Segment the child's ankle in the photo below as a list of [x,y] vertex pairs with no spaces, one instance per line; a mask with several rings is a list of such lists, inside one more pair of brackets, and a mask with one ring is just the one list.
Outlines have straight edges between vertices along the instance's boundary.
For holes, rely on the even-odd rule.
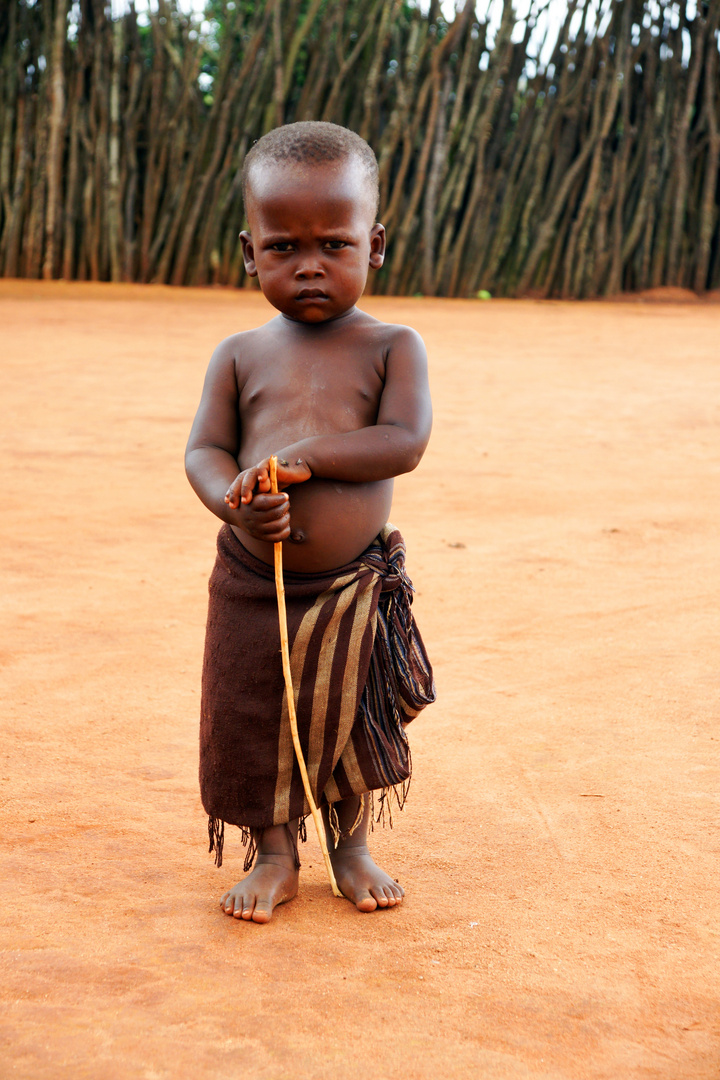
[[297,822],[292,822],[286,825],[273,826],[264,830],[257,843],[257,849],[258,859],[267,857],[291,859],[294,865],[297,860]]

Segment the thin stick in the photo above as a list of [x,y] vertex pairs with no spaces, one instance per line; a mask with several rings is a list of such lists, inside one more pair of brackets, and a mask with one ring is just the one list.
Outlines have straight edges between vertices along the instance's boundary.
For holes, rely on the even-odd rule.
[[[300,771],[306,796],[317,832],[333,894],[338,897],[344,897],[337,885],[328,849],[324,828],[312,792],[299,737],[290,663],[285,596],[282,563],[282,542],[274,543],[274,561],[282,660],[290,726],[294,748]],[[271,493],[278,494],[277,475],[277,457],[273,455],[270,460]]]

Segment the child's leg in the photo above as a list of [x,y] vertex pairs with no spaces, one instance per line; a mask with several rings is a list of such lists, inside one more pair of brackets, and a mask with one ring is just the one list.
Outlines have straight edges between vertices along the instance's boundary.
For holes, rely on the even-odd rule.
[[226,913],[245,920],[264,924],[269,921],[276,906],[292,899],[297,894],[299,874],[296,864],[296,851],[298,824],[297,819],[286,825],[273,826],[264,830],[258,842],[258,853],[252,872],[222,897],[220,903]]
[[356,796],[335,804],[341,834],[346,833],[357,819],[361,798],[363,798],[363,815],[352,835],[340,839],[336,848],[332,849],[332,834],[327,807],[323,807],[323,815],[331,858],[338,885],[344,896],[353,902],[360,911],[368,912],[380,908],[392,907],[402,902],[404,891],[396,881],[376,865],[368,850],[367,837],[370,820],[370,797]]

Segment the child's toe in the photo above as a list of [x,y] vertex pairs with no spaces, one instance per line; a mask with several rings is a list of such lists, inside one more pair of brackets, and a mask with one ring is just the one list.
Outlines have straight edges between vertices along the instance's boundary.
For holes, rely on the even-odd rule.
[[271,918],[273,909],[272,904],[266,901],[259,901],[256,902],[252,916],[252,920],[258,923],[267,923]]
[[365,912],[375,911],[378,906],[378,900],[367,890],[361,890],[355,898],[355,904],[358,910]]
[[231,916],[234,914],[238,903],[238,899],[233,891],[228,891],[222,898],[220,902],[221,907],[225,913]]

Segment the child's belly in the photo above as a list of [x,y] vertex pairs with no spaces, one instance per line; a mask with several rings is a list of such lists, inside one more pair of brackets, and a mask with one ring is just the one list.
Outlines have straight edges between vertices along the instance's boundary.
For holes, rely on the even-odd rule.
[[[388,519],[392,502],[393,480],[359,484],[312,478],[307,483],[289,487],[291,526],[291,538],[283,543],[283,565],[286,570],[312,573],[342,566],[358,557],[378,534]],[[238,528],[232,529],[246,548],[266,563],[273,564],[273,545],[253,538]]]

